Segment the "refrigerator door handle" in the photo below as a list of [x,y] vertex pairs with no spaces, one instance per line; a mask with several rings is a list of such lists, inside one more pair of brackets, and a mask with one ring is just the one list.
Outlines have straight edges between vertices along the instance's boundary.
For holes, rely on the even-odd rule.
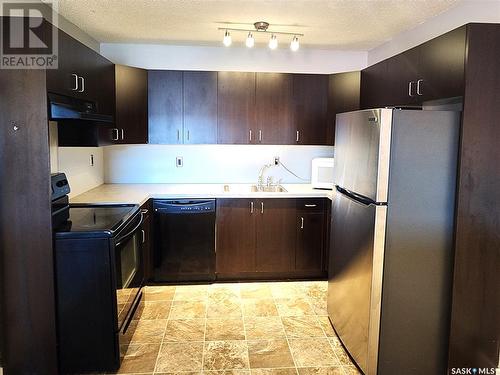
[[353,192],[343,188],[336,186],[336,188],[337,192],[342,194],[356,201],[357,202],[367,206],[372,204],[376,205],[377,203],[371,199],[359,194]]

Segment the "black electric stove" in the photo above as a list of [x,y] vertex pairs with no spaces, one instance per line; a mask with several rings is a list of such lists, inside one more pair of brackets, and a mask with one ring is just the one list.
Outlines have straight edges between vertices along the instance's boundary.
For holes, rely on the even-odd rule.
[[54,228],[56,238],[81,237],[113,237],[115,233],[119,232],[122,228],[139,210],[139,206],[132,204],[115,204],[111,205],[91,204],[69,204],[67,220],[61,223]]
[[68,196],[70,189],[66,176],[61,173],[52,176],[52,211],[54,239],[54,250],[58,321],[59,363],[62,373],[115,372],[120,366],[120,341],[123,340],[141,297],[141,290],[144,281],[143,246],[145,235],[143,228],[143,216],[139,206],[132,204],[69,204]]

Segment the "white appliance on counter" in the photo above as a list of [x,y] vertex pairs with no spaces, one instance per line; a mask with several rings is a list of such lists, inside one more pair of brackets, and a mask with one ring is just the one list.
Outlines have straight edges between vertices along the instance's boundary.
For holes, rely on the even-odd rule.
[[312,160],[311,183],[314,189],[327,189],[332,190],[334,186],[333,181],[333,174],[334,158],[315,158]]

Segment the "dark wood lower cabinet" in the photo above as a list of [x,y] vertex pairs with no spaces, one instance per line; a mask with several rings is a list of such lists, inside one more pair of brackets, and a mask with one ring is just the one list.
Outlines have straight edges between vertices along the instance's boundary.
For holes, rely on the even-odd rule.
[[323,200],[304,200],[300,199],[297,203],[296,227],[295,266],[295,271],[316,272],[320,274],[323,272],[325,260],[325,253],[327,217],[325,207]]
[[255,202],[250,199],[217,199],[216,216],[216,273],[228,276],[255,272]]
[[256,222],[255,272],[268,272],[272,273],[289,272],[293,271],[295,239],[295,199],[261,199],[256,201],[255,211],[257,211]]
[[[218,279],[275,279],[321,277],[325,276],[325,244],[327,240],[326,206],[323,199],[292,199],[286,198],[264,199],[217,199],[216,270]],[[304,224],[302,229],[300,217],[304,217]]]

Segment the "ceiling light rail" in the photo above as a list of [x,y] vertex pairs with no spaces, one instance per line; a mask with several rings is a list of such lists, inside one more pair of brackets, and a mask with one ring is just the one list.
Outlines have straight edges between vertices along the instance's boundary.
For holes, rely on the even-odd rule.
[[303,37],[305,34],[300,33],[277,31],[272,31],[268,30],[270,24],[264,21],[254,22],[254,29],[233,28],[229,27],[219,27],[218,30],[224,30],[223,44],[228,47],[232,44],[232,40],[230,32],[243,32],[248,33],[246,38],[245,45],[249,48],[253,48],[255,44],[254,33],[259,34],[270,34],[271,36],[269,43],[269,48],[273,50],[277,48],[278,42],[277,35],[289,35],[293,36],[292,40],[290,44],[290,49],[293,51],[297,51],[299,48],[299,41],[298,37]]

